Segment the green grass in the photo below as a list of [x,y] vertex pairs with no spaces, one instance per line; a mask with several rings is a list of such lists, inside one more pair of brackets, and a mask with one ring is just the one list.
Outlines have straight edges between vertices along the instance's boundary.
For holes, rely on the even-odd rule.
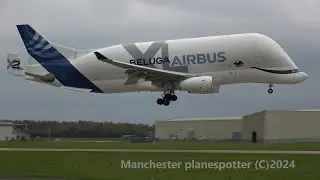
[[67,141],[51,141],[53,142],[45,141],[35,141],[33,142],[0,142],[0,148],[72,148],[105,149],[116,149],[120,148],[129,149],[231,149],[254,150],[320,150],[320,143],[259,143],[255,144],[251,143],[241,143],[219,142],[166,142],[144,143],[116,142],[95,142],[89,141],[85,142]]
[[[297,180],[303,179],[314,180],[320,179],[319,167],[320,161],[320,156],[314,155],[280,155],[248,154],[208,154],[186,153],[120,153],[74,152],[0,152],[0,177],[8,178],[11,177],[36,177],[74,179],[82,179],[121,180],[133,179],[146,180],[174,180],[181,179],[185,180],[204,179],[222,179],[227,180],[231,179],[244,180],[270,180],[282,180],[284,179]],[[181,167],[176,169],[129,169],[121,168],[121,160],[142,161],[148,161],[150,160],[163,162],[168,161],[175,162],[191,162],[192,160],[204,162],[207,161],[229,161],[238,160],[244,162],[252,162],[263,159],[266,160],[295,160],[295,168],[260,170],[255,170],[253,165],[248,169],[224,169],[220,171],[202,168],[198,169],[192,169],[186,172],[184,169],[184,163],[182,163]]]

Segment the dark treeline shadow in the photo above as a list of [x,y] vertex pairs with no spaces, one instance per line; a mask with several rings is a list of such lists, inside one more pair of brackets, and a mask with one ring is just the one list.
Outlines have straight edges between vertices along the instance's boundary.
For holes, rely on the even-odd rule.
[[19,129],[29,134],[31,138],[41,137],[61,138],[118,138],[124,135],[147,136],[152,136],[154,131],[154,125],[139,124],[121,123],[104,122],[84,121],[75,121],[71,122],[63,121],[62,122],[56,121],[43,121],[21,120],[12,121],[15,125],[15,129]]

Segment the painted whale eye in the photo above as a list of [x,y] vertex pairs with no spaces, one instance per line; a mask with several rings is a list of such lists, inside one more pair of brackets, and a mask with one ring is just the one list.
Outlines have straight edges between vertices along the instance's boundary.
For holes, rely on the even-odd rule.
[[239,61],[234,62],[234,65],[237,67],[239,67],[243,65],[243,62],[238,60]]

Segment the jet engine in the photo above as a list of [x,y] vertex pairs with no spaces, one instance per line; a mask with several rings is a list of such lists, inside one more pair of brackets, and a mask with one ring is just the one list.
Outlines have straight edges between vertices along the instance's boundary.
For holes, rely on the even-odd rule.
[[188,91],[188,93],[199,94],[207,94],[218,93],[219,91],[219,86],[214,86],[213,83],[213,78],[210,76],[198,76],[200,77],[195,77],[189,78],[180,82],[178,86],[179,90],[184,91]]

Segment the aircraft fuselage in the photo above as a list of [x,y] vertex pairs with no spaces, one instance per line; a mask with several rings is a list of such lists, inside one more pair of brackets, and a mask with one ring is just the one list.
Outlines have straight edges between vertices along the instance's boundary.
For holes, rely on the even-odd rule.
[[[96,50],[108,58],[132,64],[179,72],[192,73],[202,75],[208,75],[214,78],[214,85],[218,85],[242,83],[290,84],[300,83],[308,77],[304,72],[300,72],[295,64],[281,47],[274,41],[268,37],[260,34],[237,34],[231,35],[195,38],[161,41],[136,43],[132,44],[116,45]],[[123,69],[115,66],[98,61],[94,53],[90,53],[71,61],[73,66],[77,68],[80,72],[104,92],[109,93],[139,91],[160,91],[163,90],[141,80],[135,84],[128,85],[124,85],[128,78]]]

